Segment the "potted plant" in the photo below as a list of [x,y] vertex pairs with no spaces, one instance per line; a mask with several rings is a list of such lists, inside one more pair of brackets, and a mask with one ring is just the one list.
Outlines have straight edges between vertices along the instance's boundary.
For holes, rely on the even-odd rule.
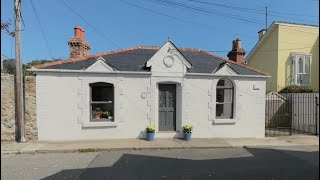
[[94,119],[101,119],[102,112],[101,108],[96,108],[94,112],[93,113],[94,115]]
[[193,129],[193,126],[189,125],[185,125],[183,126],[184,140],[189,141],[190,141]]
[[110,111],[106,111],[106,113],[108,117],[106,117],[110,120],[112,120],[113,119],[112,114],[112,112]]
[[111,114],[111,112],[110,111],[106,111],[102,113],[102,117],[105,118],[111,119],[110,118],[112,119]]
[[146,127],[147,139],[149,141],[153,141],[154,139],[155,130],[155,126],[153,125],[149,125]]

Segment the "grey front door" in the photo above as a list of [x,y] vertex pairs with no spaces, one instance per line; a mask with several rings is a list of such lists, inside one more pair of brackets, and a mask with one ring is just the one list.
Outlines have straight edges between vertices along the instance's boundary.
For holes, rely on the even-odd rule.
[[175,131],[176,121],[176,85],[174,84],[159,84],[159,131]]

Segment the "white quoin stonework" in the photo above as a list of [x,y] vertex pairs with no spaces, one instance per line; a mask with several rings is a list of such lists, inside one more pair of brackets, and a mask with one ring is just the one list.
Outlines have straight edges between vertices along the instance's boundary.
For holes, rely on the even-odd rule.
[[[265,136],[264,121],[266,77],[258,76],[240,76],[227,64],[211,74],[202,75],[188,74],[188,69],[192,68],[192,65],[169,40],[145,65],[151,68],[150,72],[134,73],[121,72],[116,70],[101,59],[85,70],[79,71],[40,71],[36,72],[38,136],[40,140],[74,140],[97,139],[136,138],[145,136],[144,130],[148,124],[155,124],[157,128],[156,138],[164,138],[181,136],[182,126],[186,124],[194,125],[193,138],[234,138],[253,137],[260,138]],[[90,122],[90,84],[96,82],[106,82],[114,85],[114,122]],[[176,131],[168,132],[159,132],[159,84],[176,84]],[[220,78],[227,78],[231,80],[234,86],[233,119],[217,119],[215,115],[216,111],[216,86]]]

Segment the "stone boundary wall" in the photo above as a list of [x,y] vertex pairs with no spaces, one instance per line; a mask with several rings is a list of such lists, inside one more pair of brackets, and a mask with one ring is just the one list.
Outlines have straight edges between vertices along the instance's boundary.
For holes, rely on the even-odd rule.
[[[5,74],[1,74],[1,141],[15,141],[15,110],[14,79],[14,75]],[[26,76],[25,79],[25,133],[27,141],[38,140],[38,134],[36,116],[36,80],[35,76]]]

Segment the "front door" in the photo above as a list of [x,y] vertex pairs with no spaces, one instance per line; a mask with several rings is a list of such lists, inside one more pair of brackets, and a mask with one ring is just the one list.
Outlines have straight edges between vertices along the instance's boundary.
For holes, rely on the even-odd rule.
[[176,85],[174,84],[159,84],[159,131],[175,131],[176,121]]

